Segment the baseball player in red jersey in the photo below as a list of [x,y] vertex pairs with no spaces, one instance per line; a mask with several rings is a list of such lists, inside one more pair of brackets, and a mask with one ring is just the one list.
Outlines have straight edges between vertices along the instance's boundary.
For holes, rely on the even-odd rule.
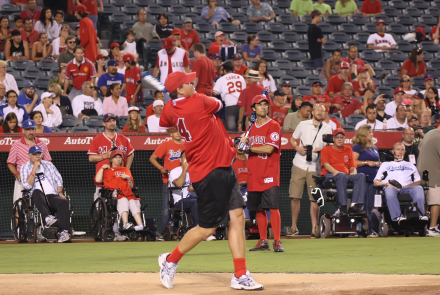
[[280,240],[281,222],[280,213],[278,208],[279,204],[279,197],[281,138],[281,129],[279,124],[267,116],[269,109],[269,102],[267,97],[262,95],[256,95],[252,101],[252,108],[256,115],[256,120],[249,133],[248,137],[243,137],[239,146],[239,151],[243,151],[249,153],[248,164],[248,194],[247,209],[257,211],[257,222],[260,235],[260,239],[255,247],[251,248],[250,251],[259,251],[266,250],[270,251],[270,247],[267,238],[267,229],[268,223],[266,210],[270,210],[271,214],[271,223],[274,234],[274,240],[273,247],[275,252],[284,252],[282,244]]
[[222,107],[221,101],[212,97],[196,93],[194,87],[195,73],[174,72],[166,77],[165,86],[170,94],[171,100],[167,102],[162,112],[159,125],[171,133],[178,131],[185,140],[185,152],[188,163],[188,171],[191,176],[191,181],[197,195],[198,206],[199,224],[188,232],[186,234],[172,253],[165,253],[160,255],[158,260],[160,268],[160,279],[165,288],[173,288],[177,264],[182,256],[215,232],[216,228],[227,221],[229,216],[229,244],[233,258],[235,271],[230,284],[231,288],[241,290],[263,290],[263,285],[257,283],[246,269],[244,225],[244,201],[241,194],[235,173],[231,167],[231,162],[234,156],[234,151],[232,144],[220,119],[216,114]]

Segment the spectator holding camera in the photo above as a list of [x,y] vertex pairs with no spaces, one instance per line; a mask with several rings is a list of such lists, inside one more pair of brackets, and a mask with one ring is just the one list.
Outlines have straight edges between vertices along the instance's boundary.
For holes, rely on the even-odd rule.
[[[300,201],[302,197],[305,183],[307,182],[307,190],[310,202],[310,213],[312,225],[312,232],[311,236],[315,237],[315,229],[319,215],[319,207],[312,195],[310,189],[316,187],[316,184],[312,177],[316,172],[316,166],[318,159],[318,154],[325,145],[322,139],[322,135],[327,134],[331,134],[332,130],[330,126],[322,123],[325,111],[325,107],[320,104],[315,104],[313,108],[313,118],[299,123],[291,137],[290,143],[296,151],[291,172],[291,177],[289,189],[289,195],[291,199],[291,208],[292,224],[288,231],[287,236],[293,236],[298,234],[297,221],[300,209]],[[297,143],[298,139],[300,142],[299,146]]]

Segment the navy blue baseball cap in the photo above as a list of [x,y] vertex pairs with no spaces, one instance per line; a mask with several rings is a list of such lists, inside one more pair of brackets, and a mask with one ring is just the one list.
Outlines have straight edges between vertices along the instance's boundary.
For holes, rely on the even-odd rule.
[[37,153],[42,153],[42,151],[41,147],[40,147],[36,145],[32,146],[29,150],[29,153],[35,155]]
[[425,74],[424,79],[424,81],[430,80],[434,80],[434,76],[431,74]]
[[36,129],[36,124],[34,120],[28,119],[30,120],[25,120],[23,123],[22,128],[25,129],[32,129],[32,128]]
[[29,87],[37,88],[34,86],[36,85],[31,82],[28,82],[25,86],[24,88],[31,88]]
[[116,60],[112,59],[110,59],[107,64],[107,66],[118,66],[118,62]]
[[106,122],[110,119],[112,118],[114,119],[118,118],[112,113],[108,113],[103,116],[103,121]]

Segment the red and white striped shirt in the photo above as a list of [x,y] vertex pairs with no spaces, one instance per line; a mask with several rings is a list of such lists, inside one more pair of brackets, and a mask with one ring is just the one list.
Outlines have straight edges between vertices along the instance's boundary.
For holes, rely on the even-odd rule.
[[[8,164],[16,165],[17,170],[19,171],[22,165],[29,161],[29,150],[31,146],[27,144],[23,137],[15,141],[11,148],[7,161]],[[35,145],[40,146],[43,152],[42,155],[42,159],[48,161],[52,160],[45,142],[35,137]]]

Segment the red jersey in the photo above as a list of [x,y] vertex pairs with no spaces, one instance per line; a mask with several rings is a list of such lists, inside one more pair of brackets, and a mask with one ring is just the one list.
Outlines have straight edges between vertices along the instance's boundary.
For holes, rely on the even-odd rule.
[[364,0],[364,1],[361,7],[361,13],[371,14],[375,13],[374,14],[382,12],[382,9],[381,4],[379,0],[377,0],[372,3],[368,0]]
[[349,57],[345,57],[341,59],[341,62],[344,61],[350,64],[351,67],[354,64],[356,64],[358,70],[360,66],[365,67],[365,64],[363,60],[359,58],[355,58],[354,60],[350,60]]
[[97,48],[97,44],[98,40],[93,22],[90,18],[86,17],[81,19],[79,23],[80,27],[80,44],[84,49],[84,57],[88,59],[93,62],[96,62],[96,58],[98,54]]
[[247,159],[243,160],[239,160],[238,158],[235,158],[234,163],[233,161],[232,167],[237,177],[238,183],[247,182],[248,178],[248,170]]
[[[420,76],[422,76],[426,74],[427,73],[425,61],[421,61],[419,64],[417,71],[416,70],[414,64],[411,60],[407,59],[403,64],[400,70],[405,69],[407,70],[407,75],[411,77]],[[403,76],[402,75],[402,73],[400,71],[399,77]]]
[[[124,155],[123,160],[125,164],[127,160],[127,157],[133,153],[134,149],[129,140],[124,135],[116,133],[115,138],[110,138],[105,135],[105,133],[101,133],[94,138],[91,143],[87,155],[101,155],[106,153],[114,146],[118,147],[122,151]],[[105,164],[109,164],[109,159],[106,159],[96,163],[96,172]]]
[[[329,96],[329,92],[333,92],[335,94],[341,92],[342,85],[346,82],[338,77],[339,74],[337,74],[333,76],[328,80],[328,83],[325,94]],[[352,77],[348,76],[348,82],[351,82],[351,78]]]
[[211,56],[216,53],[220,53],[220,52],[222,45],[230,45],[229,43],[225,42],[222,44],[217,43],[219,42],[214,42],[210,44],[209,51],[209,56]]
[[80,3],[86,7],[89,14],[90,15],[98,15],[98,5],[97,0],[80,0]]
[[[172,171],[173,169],[181,166],[181,154],[185,149],[185,144],[182,142],[181,144],[175,143],[172,139],[167,141],[162,142],[159,146],[154,152],[153,154],[162,159],[164,159],[164,168],[168,170],[168,171]],[[163,183],[168,183],[168,174],[162,174]]]
[[256,122],[255,122],[249,133],[249,145],[255,147],[267,145],[275,146],[275,148],[271,154],[264,154],[250,153],[248,160],[248,191],[256,191],[260,192],[265,191],[274,186],[279,186],[280,178],[280,165],[281,143],[281,128],[279,124],[271,119],[259,127]]
[[29,9],[25,9],[27,10],[23,10],[20,14],[20,18],[22,18],[24,23],[24,19],[27,17],[28,17],[32,18],[34,26],[38,20],[39,20],[41,12],[41,10],[37,9],[35,9],[33,14],[30,13]]
[[[237,105],[241,107],[245,107],[246,108],[245,113],[246,116],[250,114],[252,111],[251,104],[254,97],[258,95],[262,95],[263,91],[267,90],[264,87],[258,83],[254,83],[250,85],[249,85],[241,92],[237,102]],[[270,103],[272,101],[268,94],[267,98]]]
[[159,126],[169,128],[176,127],[185,141],[185,148],[186,156],[189,166],[188,171],[191,176],[191,182],[199,182],[209,173],[213,170],[220,167],[229,167],[235,154],[233,144],[226,131],[220,119],[216,114],[222,107],[221,101],[203,94],[196,93],[188,97],[178,98],[167,102],[161,114]]
[[78,68],[77,64],[76,57],[68,63],[66,67],[66,79],[72,80],[74,89],[82,90],[82,86],[84,82],[89,81],[96,76],[96,69],[94,65],[91,61],[84,57],[82,62]]
[[241,65],[240,70],[237,70],[234,66],[234,71],[236,74],[243,75],[246,70],[248,67],[243,65]]
[[283,107],[278,106],[275,104],[271,104],[271,113],[270,117],[275,121],[281,125],[279,126],[283,126],[284,120],[286,116],[288,113],[288,109]]
[[[360,110],[363,105],[359,100],[355,98],[351,98],[347,99],[340,96],[334,96],[332,100],[332,104],[338,104],[344,107],[341,111],[341,115],[345,118],[352,114],[354,114],[355,110]],[[335,108],[334,109],[333,113],[337,113],[339,109]]]
[[125,167],[112,167],[109,169],[105,169],[103,175],[103,181],[104,187],[110,190],[114,190],[119,189],[118,199],[121,199],[125,197],[129,200],[140,200],[140,198],[136,198],[130,188],[128,181],[121,177],[122,173],[126,174],[130,177],[133,184],[134,185],[133,177],[129,169]]
[[321,175],[324,175],[328,173],[324,168],[323,164],[328,163],[335,169],[340,172],[342,172],[348,175],[350,167],[357,167],[356,164],[351,147],[344,145],[342,150],[335,150],[332,146],[328,146],[324,147],[321,151],[321,162],[322,168]]
[[[122,133],[126,133],[130,132],[128,128],[128,124],[124,125],[124,126],[122,130]],[[145,125],[142,124],[139,132],[147,132],[146,129]],[[132,131],[135,132],[137,131]]]
[[181,41],[185,41],[188,47],[188,49],[192,47],[191,46],[195,44],[200,43],[200,40],[197,31],[196,31],[193,29],[192,28],[189,32],[188,30],[188,34],[185,34],[184,29],[180,29],[181,37]]
[[324,94],[324,95],[315,96],[313,95],[307,95],[303,96],[302,102],[303,101],[309,101],[313,103],[331,103],[331,100],[329,96]]
[[360,92],[358,93],[362,96],[364,95],[364,91],[367,86],[371,87],[375,93],[376,90],[375,88],[375,84],[374,80],[371,80],[372,83],[368,85],[361,85],[358,80],[357,82],[356,80],[352,82],[353,86],[353,92]]
[[39,31],[33,29],[29,35],[29,37],[27,34],[24,28],[20,29],[20,31],[22,40],[30,44],[33,44],[38,41],[39,33]]
[[192,70],[196,73],[196,77],[199,79],[196,90],[199,93],[205,94],[211,97],[213,88],[213,83],[215,78],[214,69],[214,64],[210,59],[205,56],[201,56],[201,57],[195,60]]
[[143,100],[143,93],[142,86],[140,89],[134,101],[132,101],[132,97],[135,92],[138,85],[138,84],[142,83],[141,71],[140,70],[137,66],[135,66],[131,69],[126,68],[124,81],[126,84],[126,96],[127,102],[131,102],[132,103],[140,101],[141,103]]

